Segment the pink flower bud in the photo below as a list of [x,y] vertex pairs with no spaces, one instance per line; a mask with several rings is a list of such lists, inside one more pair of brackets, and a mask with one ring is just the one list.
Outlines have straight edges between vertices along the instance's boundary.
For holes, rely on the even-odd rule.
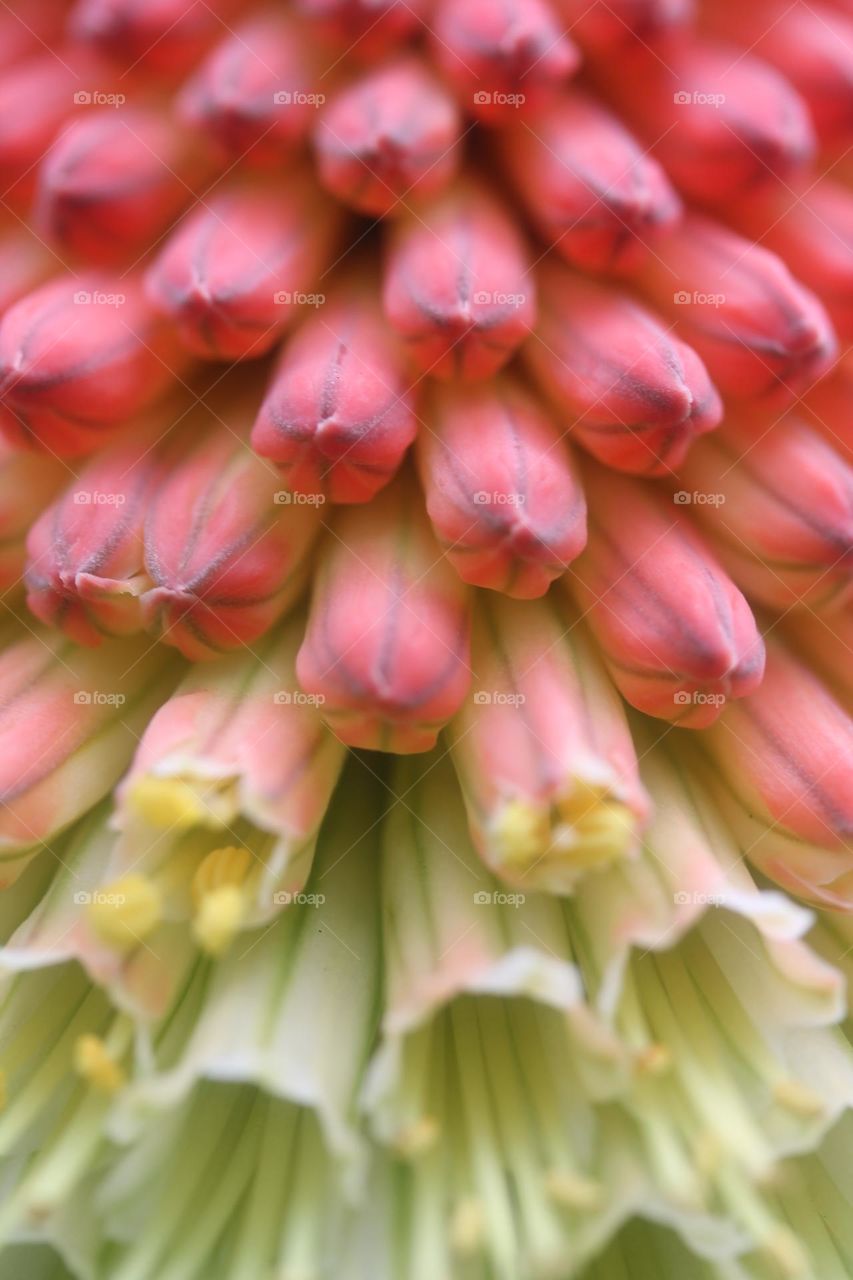
[[458,167],[461,118],[452,96],[416,57],[408,55],[378,69],[372,69],[333,97],[321,114],[314,133],[319,179],[332,194],[362,213],[377,215],[399,212],[417,197],[435,194],[444,188]]
[[803,193],[796,194],[786,189],[767,202],[747,202],[738,213],[737,224],[741,232],[779,255],[800,280],[817,294],[826,309],[839,337],[846,340],[853,338],[853,194],[845,187],[827,180],[817,181],[811,179]]
[[170,470],[148,502],[144,533],[146,571],[153,584],[140,598],[145,628],[195,661],[254,642],[276,621],[304,587],[307,555],[320,528],[317,508],[285,504],[274,469],[249,450],[241,424],[236,432],[230,425],[206,433],[192,452]]
[[194,208],[172,232],[149,271],[147,281],[150,298],[176,324],[182,341],[190,351],[209,359],[239,359],[260,356],[277,342],[282,330],[294,321],[303,305],[322,303],[323,294],[307,292],[316,288],[332,254],[339,216],[307,182],[294,178],[286,185],[241,189],[219,193]]
[[305,638],[297,658],[297,673],[303,690],[322,699],[321,710],[334,732],[349,746],[403,753],[426,751],[434,745],[439,731],[460,707],[470,682],[467,590],[440,554],[411,478],[404,474],[368,505],[341,509],[321,553]]
[[769,62],[784,74],[805,100],[820,140],[825,146],[848,148],[853,139],[853,8],[848,6],[846,15],[822,4],[806,3],[779,4],[772,0],[753,0],[749,5],[726,0],[706,7],[707,17],[717,31]]
[[752,433],[745,424],[730,420],[713,436],[699,443],[679,472],[679,486],[694,500],[695,514],[705,526],[729,572],[752,599],[775,609],[840,607],[850,601],[853,582],[853,469],[820,435],[794,415]]
[[286,345],[252,432],[252,445],[261,456],[272,459],[295,494],[326,498],[334,502],[367,502],[392,478],[415,435],[416,424],[403,355],[376,302],[373,280],[357,280],[344,287],[323,307],[307,318]]
[[105,443],[131,417],[155,400],[172,381],[181,365],[175,360],[172,341],[146,302],[139,284],[131,278],[93,275],[58,277],[27,295],[8,310],[0,323],[0,430],[16,446],[41,449],[64,456],[75,457]]
[[539,110],[557,88],[574,74],[581,58],[576,47],[563,28],[549,0],[512,0],[496,6],[491,0],[438,0],[429,24],[433,54],[440,69],[454,87],[465,110],[486,122],[501,122]]
[[716,426],[723,414],[720,400],[703,364],[692,348],[677,340],[657,317],[622,291],[581,278],[551,259],[540,273],[541,319],[536,334],[525,348],[526,362],[559,411],[575,419],[571,428],[575,440],[601,461],[620,470],[652,475],[664,474],[683,460],[694,438]]
[[647,714],[702,729],[715,720],[728,700],[749,694],[761,681],[764,659],[763,645],[747,602],[694,529],[676,493],[675,500],[656,490],[588,463],[582,471],[590,505],[589,543],[562,583],[571,591],[600,647],[614,683],[628,702]]
[[202,3],[185,0],[77,0],[71,16],[72,29],[75,35],[112,57],[128,71],[137,69],[167,75],[179,74],[196,62],[213,40],[220,37],[227,18],[236,7],[234,0],[206,0]]
[[580,268],[595,271],[629,268],[646,256],[650,247],[680,216],[681,204],[661,166],[635,140],[616,117],[584,93],[566,93],[539,114],[532,127],[521,121],[501,138],[510,178],[542,237],[566,259]]
[[743,50],[707,40],[686,37],[667,45],[662,57],[655,50],[639,44],[627,62],[602,62],[601,74],[610,95],[629,124],[637,129],[678,187],[690,199],[725,213],[733,201],[753,196],[757,188],[787,181],[807,168],[814,153],[814,138],[807,108],[790,83],[773,68]]
[[478,596],[472,642],[473,690],[450,728],[451,754],[461,783],[474,843],[494,873],[524,889],[568,894],[586,872],[639,853],[639,833],[650,807],[639,779],[637,761],[623,707],[577,620],[569,627],[550,599],[522,603],[491,594]]
[[572,459],[558,426],[520,384],[505,377],[490,385],[440,387],[431,398],[428,427],[421,431],[418,443],[418,460],[430,518],[448,558],[464,581],[526,599],[542,595],[582,549],[586,539],[586,504]]
[[792,277],[780,258],[709,219],[690,214],[675,229],[641,270],[642,284],[656,305],[677,323],[680,334],[696,348],[722,392],[736,399],[762,398],[766,406],[783,406],[829,368],[836,353],[835,335],[822,304]]
[[709,782],[715,788],[722,810],[750,861],[790,893],[830,909],[853,910],[853,728],[849,717],[817,678],[777,640],[768,643],[768,658],[763,684],[749,698],[731,705],[715,726],[698,739],[710,757]]
[[0,436],[0,594],[11,596],[16,593],[22,584],[26,556],[25,541],[28,529],[68,481],[69,469],[57,458],[16,450]]
[[118,780],[131,759],[140,733],[157,706],[166,698],[180,674],[176,663],[161,649],[139,641],[114,642],[97,652],[75,647],[56,632],[32,632],[6,645],[0,655],[0,888],[13,884],[29,861],[58,833],[90,809]]
[[295,0],[295,9],[316,25],[317,38],[319,45],[326,39],[342,47],[342,51],[349,57],[370,62],[392,48],[399,46],[420,24],[425,0]]
[[588,54],[607,57],[627,45],[633,46],[636,41],[644,43],[653,42],[674,29],[686,24],[693,17],[694,5],[693,0],[559,0],[560,13],[572,35]]
[[40,229],[62,248],[70,251],[89,262],[114,264],[133,260],[170,225],[192,195],[190,161],[184,138],[168,118],[154,111],[104,106],[77,118],[56,139],[39,170],[35,217]]
[[207,134],[237,161],[251,165],[275,166],[291,156],[296,146],[315,123],[318,99],[325,84],[312,69],[311,48],[292,22],[274,10],[251,17],[220,41],[192,77],[177,100],[181,117]]
[[146,507],[162,469],[155,445],[166,423],[159,419],[129,433],[90,460],[64,492],[35,522],[27,539],[27,603],[32,612],[45,624],[56,626],[78,644],[99,645],[105,635],[129,635],[143,628],[139,596],[152,584],[144,570],[142,533]]
[[818,431],[849,464],[853,466],[853,416],[850,412],[850,405],[853,400],[853,362],[848,355],[843,355],[828,375],[818,380],[798,402],[797,409],[814,429]]
[[535,282],[530,272],[526,245],[504,206],[483,187],[465,183],[418,210],[417,214],[401,220],[391,229],[383,293],[385,311],[392,325],[404,337],[420,369],[442,379],[457,376],[471,380],[489,377],[504,364],[532,328],[536,311]]
[[57,52],[46,51],[39,42],[29,57],[3,68],[0,78],[0,182],[4,200],[27,210],[35,185],[38,167],[58,130],[75,111],[90,79],[103,84],[103,71],[96,73],[94,61],[80,55],[79,51],[61,47]]
[[44,49],[46,45],[54,46],[60,41],[65,15],[60,7],[52,0],[28,0],[25,15],[17,12],[10,6],[0,10],[0,69],[20,63],[30,55]]

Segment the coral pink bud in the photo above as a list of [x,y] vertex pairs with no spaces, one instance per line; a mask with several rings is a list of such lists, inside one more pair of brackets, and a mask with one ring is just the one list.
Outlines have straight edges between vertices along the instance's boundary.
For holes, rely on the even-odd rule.
[[61,276],[28,294],[9,309],[0,323],[0,431],[18,447],[38,448],[69,457],[85,453],[106,442],[131,417],[155,400],[173,380],[177,367],[166,332],[146,302],[139,284],[127,277]]
[[421,431],[418,444],[418,460],[429,513],[437,536],[463,581],[526,599],[541,596],[582,549],[586,539],[586,510],[583,493],[563,433],[529,393],[515,381],[505,377],[489,385],[439,387],[431,400],[428,428]]
[[590,507],[588,548],[571,567],[563,585],[570,588],[600,646],[612,678],[625,699],[644,713],[699,729],[715,721],[726,701],[749,694],[760,683],[764,661],[764,647],[748,604],[695,531],[676,495],[674,500],[656,490],[588,463],[582,470]]
[[748,5],[725,0],[706,7],[707,18],[719,32],[772,64],[790,80],[807,104],[819,138],[827,146],[849,146],[853,138],[853,11],[849,6],[846,15],[812,2],[781,5],[772,0],[754,0]]
[[331,257],[338,224],[337,213],[306,183],[295,178],[285,186],[242,189],[217,194],[194,208],[171,234],[147,275],[149,297],[175,324],[187,349],[208,359],[236,359],[259,356],[276,343],[283,329],[294,321],[304,303],[321,304],[324,295],[307,292],[315,288]]
[[169,119],[151,110],[107,107],[94,108],[68,125],[54,143],[39,170],[35,217],[42,231],[61,247],[92,263],[119,263],[134,259],[169,226],[191,196],[189,162],[185,141]]
[[320,556],[306,634],[297,659],[297,674],[304,690],[322,700],[321,711],[336,734],[348,745],[404,753],[426,751],[434,745],[439,731],[461,706],[470,682],[467,590],[441,555],[410,476],[400,476],[368,505],[342,509]]
[[28,529],[68,481],[69,469],[57,458],[16,450],[0,437],[0,593],[14,593],[22,583],[26,555],[25,542]]
[[853,582],[853,469],[820,435],[795,416],[788,416],[753,435],[741,424],[729,421],[712,437],[699,443],[679,472],[679,487],[695,498],[695,515],[704,523],[730,573],[752,599],[774,608],[839,606],[850,601]]
[[458,167],[461,118],[453,98],[417,58],[408,55],[381,68],[371,70],[332,98],[322,112],[314,133],[319,180],[335,196],[364,214],[379,215],[399,211],[417,197],[435,194],[445,186]]
[[38,166],[61,125],[75,110],[75,95],[79,96],[88,80],[86,73],[88,63],[67,49],[52,53],[40,48],[25,60],[4,68],[0,74],[0,181],[5,200],[27,207],[34,188]]
[[62,7],[56,4],[55,0],[28,0],[25,16],[16,12],[8,6],[0,10],[0,68],[18,64],[30,55],[44,49],[46,45],[55,46],[60,37],[65,17]]
[[205,0],[201,3],[184,0],[77,0],[71,19],[74,34],[112,57],[128,71],[137,69],[167,75],[178,74],[192,65],[215,39],[221,36],[225,20],[236,7],[235,0]]
[[776,70],[739,48],[686,38],[667,46],[663,59],[655,50],[639,45],[628,64],[602,63],[602,77],[627,122],[638,130],[681,191],[691,199],[725,212],[732,201],[751,196],[758,187],[786,181],[807,168],[814,150],[814,137],[806,106],[791,85]]
[[434,57],[468,112],[488,123],[506,121],[516,115],[538,111],[558,87],[576,71],[581,55],[563,28],[549,0],[513,0],[497,5],[490,0],[438,0],[429,22]]
[[437,377],[487,378],[501,367],[527,335],[536,319],[535,286],[522,236],[502,204],[484,188],[466,183],[418,210],[418,214],[400,221],[391,231],[383,293],[385,311],[392,325],[405,339],[420,369]]
[[129,433],[88,462],[58,500],[45,511],[31,529],[27,541],[27,604],[42,622],[58,627],[78,644],[99,645],[104,635],[129,635],[143,628],[139,596],[152,584],[144,571],[142,534],[146,507],[161,469],[155,445],[166,423],[161,418]]
[[180,673],[179,666],[165,651],[145,640],[115,641],[96,652],[75,647],[57,633],[34,631],[5,645],[0,657],[0,889],[13,884],[27,864],[56,834],[80,817],[110,791],[130,761],[140,735],[157,706],[168,696]]
[[224,37],[194,74],[180,95],[178,104],[181,117],[202,130],[236,160],[252,165],[276,165],[291,155],[296,144],[307,134],[315,122],[318,100],[322,102],[324,85],[313,72],[309,46],[293,23],[273,10],[251,18]]
[[565,94],[537,116],[534,129],[521,122],[500,138],[510,176],[540,235],[567,260],[584,269],[599,271],[632,266],[648,254],[648,246],[678,219],[682,207],[662,168],[636,141],[617,118],[584,93],[574,92]]
[[738,400],[763,397],[766,405],[785,405],[830,367],[836,352],[835,335],[822,304],[790,274],[783,262],[774,254],[710,220],[689,214],[641,269],[641,282],[656,305],[678,323],[679,332],[698,350],[720,390]]
[[738,212],[738,226],[741,232],[779,255],[800,280],[816,293],[824,305],[839,336],[846,340],[853,339],[853,193],[835,182],[811,180],[801,196],[784,189],[770,202],[746,202]]
[[624,710],[577,619],[568,627],[550,599],[520,603],[492,593],[477,598],[472,641],[473,690],[450,728],[451,754],[462,788],[473,838],[480,854],[496,874],[524,889],[568,894],[585,873],[639,853],[639,833],[648,813],[649,803],[639,779],[637,760]]
[[392,478],[416,432],[412,393],[408,388],[404,357],[376,302],[372,281],[359,280],[340,290],[327,305],[308,318],[287,344],[251,434],[254,450],[274,462],[294,494],[340,502],[367,502]]
[[571,34],[589,54],[607,56],[619,50],[619,46],[632,45],[635,41],[652,42],[676,28],[687,24],[693,15],[693,0],[559,0],[560,12]]
[[719,798],[721,811],[732,827],[746,856],[764,873],[789,892],[832,909],[853,910],[853,728],[849,717],[818,679],[776,640],[768,641],[767,667],[762,685],[750,698],[730,705],[714,727],[698,739],[710,756],[709,781]]
[[552,259],[540,274],[541,320],[535,336],[524,351],[529,366],[560,412],[575,419],[571,429],[574,439],[601,461],[620,470],[652,475],[662,474],[681,463],[694,437],[715,427],[722,415],[721,401],[701,361],[692,349],[676,339],[656,316],[621,291],[583,279]]
[[275,470],[256,456],[244,441],[242,424],[237,432],[229,426],[207,433],[189,456],[172,468],[149,501],[145,525],[145,567],[153,585],[140,597],[145,626],[194,661],[252,643],[272,625],[304,587],[307,555],[320,527],[316,508],[284,504]]
[[388,50],[401,44],[420,24],[424,0],[295,0],[295,9],[316,24],[317,35],[321,41],[323,37],[343,46],[347,56],[371,61]]

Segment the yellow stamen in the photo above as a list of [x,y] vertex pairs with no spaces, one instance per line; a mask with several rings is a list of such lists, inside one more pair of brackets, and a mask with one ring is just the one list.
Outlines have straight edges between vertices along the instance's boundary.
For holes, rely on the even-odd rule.
[[198,906],[193,922],[193,934],[200,948],[210,955],[220,955],[228,947],[244,921],[246,914],[246,899],[242,889],[233,885],[224,885],[204,894]]
[[659,1075],[666,1071],[670,1068],[672,1060],[671,1052],[667,1046],[655,1043],[644,1047],[637,1056],[636,1063],[637,1070],[644,1075]]
[[475,1197],[468,1197],[458,1203],[452,1215],[450,1225],[450,1243],[453,1251],[464,1256],[469,1256],[477,1251],[484,1241],[486,1224],[482,1204]]
[[208,853],[199,865],[193,877],[191,889],[193,900],[196,906],[200,906],[205,896],[215,890],[224,887],[238,887],[246,881],[252,864],[252,856],[247,849],[235,846],[224,846]]
[[162,918],[162,904],[160,892],[152,881],[139,874],[129,874],[94,893],[87,910],[88,921],[93,931],[101,941],[119,950],[130,950],[141,942],[156,926]]
[[93,1034],[83,1034],[75,1041],[73,1052],[73,1060],[74,1068],[80,1076],[98,1090],[107,1093],[113,1093],[121,1087],[125,1080],[125,1073],[109,1052],[101,1038]]
[[414,1159],[433,1147],[438,1139],[440,1132],[440,1126],[435,1117],[427,1115],[421,1117],[408,1128],[402,1131],[397,1137],[397,1147],[403,1158]]
[[811,1274],[811,1268],[806,1254],[793,1232],[783,1225],[778,1223],[762,1242],[762,1249],[775,1263],[781,1273],[790,1280],[803,1280]]
[[153,826],[164,829],[173,828],[183,830],[207,819],[207,811],[194,790],[188,783],[179,779],[144,776],[136,780],[128,794],[128,804],[136,816]]
[[781,1105],[791,1110],[807,1116],[819,1114],[824,1108],[824,1103],[820,1096],[808,1086],[796,1080],[780,1080],[774,1085],[773,1092],[774,1099]]
[[548,1172],[545,1179],[546,1190],[553,1199],[566,1208],[578,1210],[595,1210],[602,1202],[602,1187],[598,1182],[571,1171],[553,1169]]
[[494,831],[495,846],[500,864],[507,868],[523,869],[530,866],[546,852],[550,842],[548,818],[547,811],[517,799],[508,802],[502,809]]

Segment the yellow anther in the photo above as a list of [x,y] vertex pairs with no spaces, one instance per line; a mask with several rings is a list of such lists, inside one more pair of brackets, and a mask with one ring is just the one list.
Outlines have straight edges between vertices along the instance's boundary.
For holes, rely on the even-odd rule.
[[781,1105],[795,1112],[809,1116],[819,1114],[824,1108],[824,1103],[821,1097],[806,1084],[792,1079],[784,1079],[779,1081],[774,1085],[773,1092],[774,1099]]
[[244,921],[246,914],[246,898],[242,889],[235,885],[226,884],[205,893],[200,899],[193,922],[193,934],[200,948],[211,955],[219,955],[228,947]]
[[803,1280],[812,1273],[806,1253],[793,1232],[781,1224],[777,1224],[762,1241],[762,1249],[775,1263],[781,1273],[790,1280]]
[[179,779],[142,776],[131,787],[128,797],[128,804],[134,814],[151,825],[163,829],[184,830],[207,819],[207,811],[196,793],[188,783]]
[[517,799],[508,802],[503,808],[494,829],[494,842],[500,864],[508,868],[524,869],[530,866],[547,852],[550,841],[548,816],[547,811]]
[[636,1059],[637,1070],[644,1075],[659,1075],[666,1071],[670,1068],[672,1060],[671,1052],[667,1046],[657,1043],[653,1043],[643,1048],[639,1053]]
[[600,1206],[602,1199],[602,1189],[601,1184],[580,1174],[570,1171],[553,1169],[546,1174],[545,1183],[548,1194],[558,1203],[567,1208],[577,1210],[593,1210]]
[[473,1197],[467,1197],[458,1203],[451,1217],[449,1235],[452,1250],[460,1255],[469,1256],[479,1250],[484,1242],[486,1230],[485,1216],[481,1202]]
[[402,1156],[407,1159],[414,1159],[433,1147],[438,1139],[440,1132],[440,1126],[435,1117],[427,1115],[421,1117],[413,1124],[397,1135],[397,1148]]
[[252,864],[252,856],[247,849],[235,846],[226,846],[216,849],[207,854],[199,865],[193,877],[191,889],[193,901],[198,908],[204,897],[215,890],[226,887],[238,887],[246,881]]
[[152,881],[139,874],[128,874],[109,885],[95,891],[87,908],[88,921],[93,931],[102,942],[121,950],[130,950],[141,942],[156,926],[162,918],[162,904],[160,892]]
[[73,1052],[73,1065],[77,1073],[95,1088],[106,1093],[113,1093],[121,1087],[125,1080],[125,1073],[109,1052],[101,1038],[93,1034],[83,1034],[75,1041]]

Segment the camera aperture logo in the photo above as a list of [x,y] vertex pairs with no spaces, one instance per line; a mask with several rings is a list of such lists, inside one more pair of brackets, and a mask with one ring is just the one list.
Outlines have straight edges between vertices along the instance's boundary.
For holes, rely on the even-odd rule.
[[74,493],[73,501],[75,505],[112,506],[123,506],[126,501],[126,497],[123,493],[108,492],[96,490],[79,490]]
[[74,93],[73,100],[75,105],[111,106],[117,108],[125,104],[127,100],[125,95],[120,93],[109,93],[97,90],[79,90]]
[[326,101],[326,95],[318,92],[312,93],[299,90],[280,90],[273,93],[273,102],[280,106],[311,106],[318,108],[324,105]]
[[74,893],[73,900],[76,905],[88,906],[92,905],[121,906],[126,903],[126,895],[114,892],[106,892],[101,890],[85,891],[81,890]]
[[522,93],[511,93],[496,91],[479,90],[473,94],[473,101],[475,105],[488,105],[509,106],[517,108],[523,106],[526,101],[526,95]]
[[324,505],[326,501],[326,495],[318,493],[304,493],[279,490],[274,495],[274,501],[275,505],[316,506]]
[[508,691],[494,691],[478,690],[473,693],[473,701],[475,705],[520,706],[526,702],[526,695],[518,692]]
[[318,308],[326,304],[326,296],[321,293],[307,293],[299,291],[291,291],[279,290],[273,296],[275,305],[311,306]]
[[122,293],[113,293],[96,290],[77,290],[73,295],[73,304],[78,305],[110,306],[119,307],[126,303],[126,296]]
[[713,93],[701,91],[676,91],[673,95],[673,104],[681,106],[687,105],[710,106],[718,110],[726,101],[726,95],[721,93]]
[[719,307],[725,305],[727,296],[723,293],[710,293],[697,290],[690,291],[684,290],[678,290],[673,295],[673,300],[676,305],[689,305]]
[[506,506],[519,507],[524,505],[526,499],[525,494],[500,491],[476,491],[473,496],[474,504],[480,506]]
[[127,702],[126,694],[114,693],[96,690],[77,690],[73,696],[74,705],[89,706],[110,706],[121,707]]
[[707,705],[719,707],[723,706],[726,701],[725,695],[720,693],[708,693],[700,691],[689,692],[685,690],[679,690],[673,696],[673,703],[678,706],[699,705]]

